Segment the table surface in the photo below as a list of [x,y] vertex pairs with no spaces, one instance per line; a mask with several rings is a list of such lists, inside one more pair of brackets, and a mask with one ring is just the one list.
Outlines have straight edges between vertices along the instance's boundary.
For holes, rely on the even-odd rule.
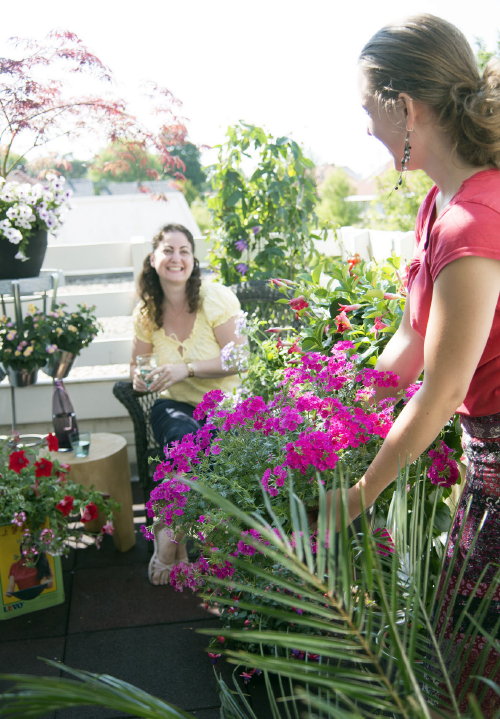
[[81,464],[104,459],[114,455],[126,446],[126,439],[120,435],[109,433],[92,433],[90,440],[90,448],[88,457],[76,457],[73,451],[69,452],[61,452],[53,453],[53,456],[57,458],[59,462],[72,465]]

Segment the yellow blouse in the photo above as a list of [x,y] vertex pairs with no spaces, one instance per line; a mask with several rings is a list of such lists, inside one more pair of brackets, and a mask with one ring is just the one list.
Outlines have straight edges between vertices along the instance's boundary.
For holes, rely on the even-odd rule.
[[[240,313],[241,309],[239,301],[233,292],[227,287],[213,282],[203,281],[200,290],[201,303],[197,312],[192,332],[184,342],[180,342],[175,334],[167,335],[163,328],[157,328],[141,309],[142,302],[136,305],[133,314],[135,336],[140,340],[151,344],[159,364],[171,364],[192,362],[219,357],[221,349],[214,334],[214,329]],[[238,374],[216,378],[209,378],[188,377],[161,393],[161,397],[188,403],[195,406],[201,401],[205,393],[214,389],[220,389],[229,394],[241,384]]]

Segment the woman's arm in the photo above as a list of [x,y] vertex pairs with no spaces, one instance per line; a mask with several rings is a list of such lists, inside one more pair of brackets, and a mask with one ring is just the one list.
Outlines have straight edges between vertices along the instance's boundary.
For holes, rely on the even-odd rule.
[[387,344],[377,361],[376,369],[382,371],[390,371],[396,373],[399,379],[397,387],[377,387],[373,402],[377,402],[384,398],[396,395],[418,379],[422,371],[424,363],[424,338],[411,327],[410,318],[410,298],[408,296],[401,322],[397,330]]
[[364,475],[348,492],[348,513],[351,520],[358,516],[363,506],[369,507],[383,490],[396,478],[399,471],[406,463],[414,461],[433,441],[465,397],[489,336],[500,291],[500,261],[477,257],[464,257],[452,262],[443,269],[435,282],[432,302],[424,345],[424,377],[422,386],[397,417],[380,450]]

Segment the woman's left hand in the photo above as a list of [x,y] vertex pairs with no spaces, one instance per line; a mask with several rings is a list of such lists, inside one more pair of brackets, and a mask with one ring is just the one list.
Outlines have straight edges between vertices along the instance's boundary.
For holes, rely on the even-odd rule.
[[151,378],[148,382],[148,390],[152,392],[158,392],[166,390],[171,386],[185,379],[188,375],[188,370],[185,364],[166,364],[158,367],[153,370],[150,375]]

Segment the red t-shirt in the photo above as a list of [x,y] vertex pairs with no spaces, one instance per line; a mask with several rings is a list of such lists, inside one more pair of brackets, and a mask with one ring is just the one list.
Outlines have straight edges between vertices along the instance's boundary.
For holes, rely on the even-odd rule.
[[[477,173],[465,181],[447,206],[436,219],[435,198],[438,191],[437,186],[431,189],[421,206],[416,220],[416,235],[417,247],[410,265],[408,280],[411,325],[421,336],[425,336],[433,292],[433,284],[440,272],[449,263],[464,256],[478,256],[500,260],[500,170],[486,170]],[[500,296],[490,332],[485,348],[471,382],[464,403],[456,410],[463,415],[481,416],[500,412]]]
[[13,576],[19,590],[27,589],[35,586],[39,584],[38,571],[36,567],[26,567],[23,562],[23,560],[18,560],[17,562],[11,565],[9,572],[9,576]]

